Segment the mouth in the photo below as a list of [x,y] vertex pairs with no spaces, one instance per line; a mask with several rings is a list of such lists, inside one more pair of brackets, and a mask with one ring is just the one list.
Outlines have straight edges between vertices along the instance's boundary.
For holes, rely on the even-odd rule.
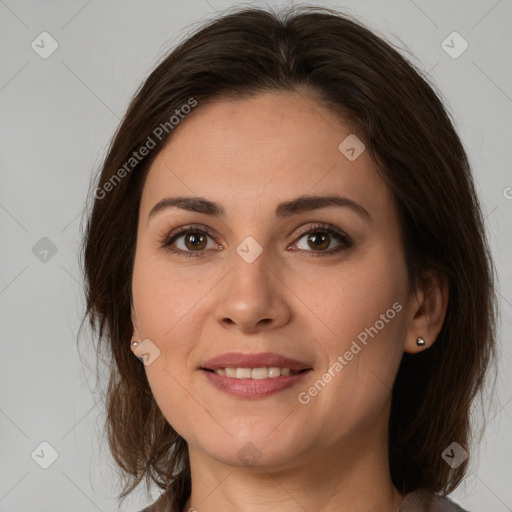
[[[214,370],[202,368],[201,370],[207,381],[217,390],[219,390],[238,399],[262,399],[283,391],[292,387],[305,378],[313,369],[305,369],[293,372],[289,369],[276,367],[275,372],[273,367],[267,368],[263,367],[255,368],[238,368],[228,367]],[[222,372],[235,372],[235,376],[231,377],[227,375],[223,375]],[[252,376],[248,377],[250,371]],[[274,376],[268,375],[272,372]],[[279,369],[279,375],[276,374]]]
[[211,359],[202,365],[199,369],[214,387],[237,398],[252,399],[264,398],[278,392],[294,386],[313,370],[312,366],[303,362],[273,353],[248,354],[238,353],[226,353]]
[[[312,369],[310,364],[288,357],[282,355],[269,352],[257,353],[250,353],[232,352],[221,354],[212,358],[202,364],[201,368],[207,370],[223,370],[227,372],[228,376],[236,377],[236,373],[240,374],[240,378],[252,378],[252,373],[249,377],[247,370],[258,370],[255,375],[255,378],[266,378],[273,375],[278,376],[276,368],[284,371],[284,375],[290,375],[286,372],[299,372],[305,369]],[[266,370],[269,375],[264,374]],[[265,375],[262,377],[258,377],[258,375]]]
[[278,367],[272,366],[270,367],[259,367],[255,368],[241,367],[227,367],[223,368],[221,367],[216,369],[200,368],[203,370],[214,373],[221,376],[238,379],[253,379],[257,380],[261,379],[276,378],[282,376],[291,376],[312,370],[307,368],[298,371],[285,367]]

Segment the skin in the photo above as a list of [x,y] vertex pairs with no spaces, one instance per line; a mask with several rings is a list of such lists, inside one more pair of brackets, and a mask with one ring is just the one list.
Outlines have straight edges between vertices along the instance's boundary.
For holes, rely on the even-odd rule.
[[[350,162],[337,147],[352,131],[305,89],[292,92],[266,93],[240,100],[222,100],[200,105],[177,127],[172,137],[151,166],[142,192],[132,286],[134,339],[151,339],[161,353],[145,370],[154,396],[166,419],[188,443],[192,475],[192,494],[184,510],[213,511],[395,511],[404,497],[391,483],[386,442],[392,385],[404,351],[412,353],[425,349],[416,345],[417,336],[425,338],[428,348],[435,340],[444,319],[448,297],[446,281],[434,275],[427,288],[410,293],[397,210],[389,190],[376,171],[367,150]],[[298,385],[260,400],[234,398],[211,385],[199,368],[208,358],[230,351],[280,353],[308,363],[314,370]],[[403,307],[308,404],[299,403],[298,394],[309,389],[365,329],[373,325],[396,302]],[[275,205],[302,195],[329,195],[334,193],[350,198],[369,212],[370,220],[349,208],[332,206],[275,220]],[[176,228],[189,225],[210,228],[213,234],[199,257],[181,257],[162,247],[160,242]],[[223,217],[169,208],[148,219],[149,212],[162,198],[195,195],[217,202],[226,210]],[[333,235],[320,250],[298,231],[319,222],[335,225],[354,241],[348,248]],[[248,264],[235,250],[247,236],[253,237],[264,250],[254,262]],[[245,466],[237,454],[250,442],[258,449],[260,458],[253,467]],[[174,242],[174,248],[194,252],[190,237],[184,234]],[[340,246],[342,251],[328,254]]]

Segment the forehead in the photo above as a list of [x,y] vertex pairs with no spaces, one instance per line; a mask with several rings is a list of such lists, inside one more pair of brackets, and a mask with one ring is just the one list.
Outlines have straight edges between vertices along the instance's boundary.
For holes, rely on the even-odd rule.
[[220,99],[199,105],[177,128],[152,164],[144,186],[141,208],[147,210],[163,197],[170,196],[196,195],[210,198],[224,205],[227,213],[244,208],[260,209],[267,203],[277,203],[285,199],[307,194],[340,193],[356,201],[367,202],[371,196],[370,210],[388,209],[391,197],[383,181],[376,172],[368,151],[364,150],[354,161],[349,160],[339,148],[342,142],[355,136],[339,116],[305,92],[272,92],[241,99]]

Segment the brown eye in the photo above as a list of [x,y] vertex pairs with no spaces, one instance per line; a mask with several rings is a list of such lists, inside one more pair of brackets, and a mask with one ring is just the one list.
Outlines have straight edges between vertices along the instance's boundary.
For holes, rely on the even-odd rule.
[[[337,228],[328,224],[316,225],[302,232],[298,240],[295,245],[298,245],[302,239],[306,239],[307,247],[297,247],[301,252],[308,253],[309,256],[327,256],[335,254],[345,249],[352,247],[353,243],[350,237]],[[215,242],[211,233],[203,228],[184,227],[170,234],[160,245],[178,256],[191,257],[201,257],[206,255],[207,249],[222,249],[222,247]],[[333,241],[338,241],[338,245],[331,250],[327,250],[331,245]],[[212,244],[208,246],[209,238]]]
[[205,235],[197,233],[191,233],[184,235],[184,245],[190,250],[200,250],[205,248],[207,243],[207,238]]
[[[312,256],[316,256],[331,255],[353,246],[353,243],[350,237],[337,228],[328,224],[323,224],[314,226],[303,232],[296,243],[298,249]],[[338,242],[337,246],[329,250],[327,250],[331,245],[334,240]],[[303,239],[307,242],[307,248],[301,240]],[[303,244],[302,247],[298,244]]]
[[316,232],[318,233],[308,234],[307,241],[310,247],[315,250],[320,249],[324,249],[328,248],[330,241],[330,236],[322,232]]
[[[170,234],[163,242],[161,246],[178,255],[187,257],[192,256],[202,256],[206,249],[213,249],[218,248],[218,245],[214,242],[210,233],[204,229],[187,227],[189,228],[184,228]],[[208,238],[212,239],[212,244],[208,247]]]

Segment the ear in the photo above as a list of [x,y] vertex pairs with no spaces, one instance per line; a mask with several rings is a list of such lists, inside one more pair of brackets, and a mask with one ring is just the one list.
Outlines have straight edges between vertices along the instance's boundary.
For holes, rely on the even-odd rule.
[[[418,289],[410,297],[409,309],[410,315],[404,351],[408,353],[416,353],[430,347],[435,341],[443,325],[449,300],[449,292],[448,279],[443,275],[436,272],[431,274],[424,285],[420,285]],[[425,345],[420,346],[416,343],[419,336],[425,340]]]

